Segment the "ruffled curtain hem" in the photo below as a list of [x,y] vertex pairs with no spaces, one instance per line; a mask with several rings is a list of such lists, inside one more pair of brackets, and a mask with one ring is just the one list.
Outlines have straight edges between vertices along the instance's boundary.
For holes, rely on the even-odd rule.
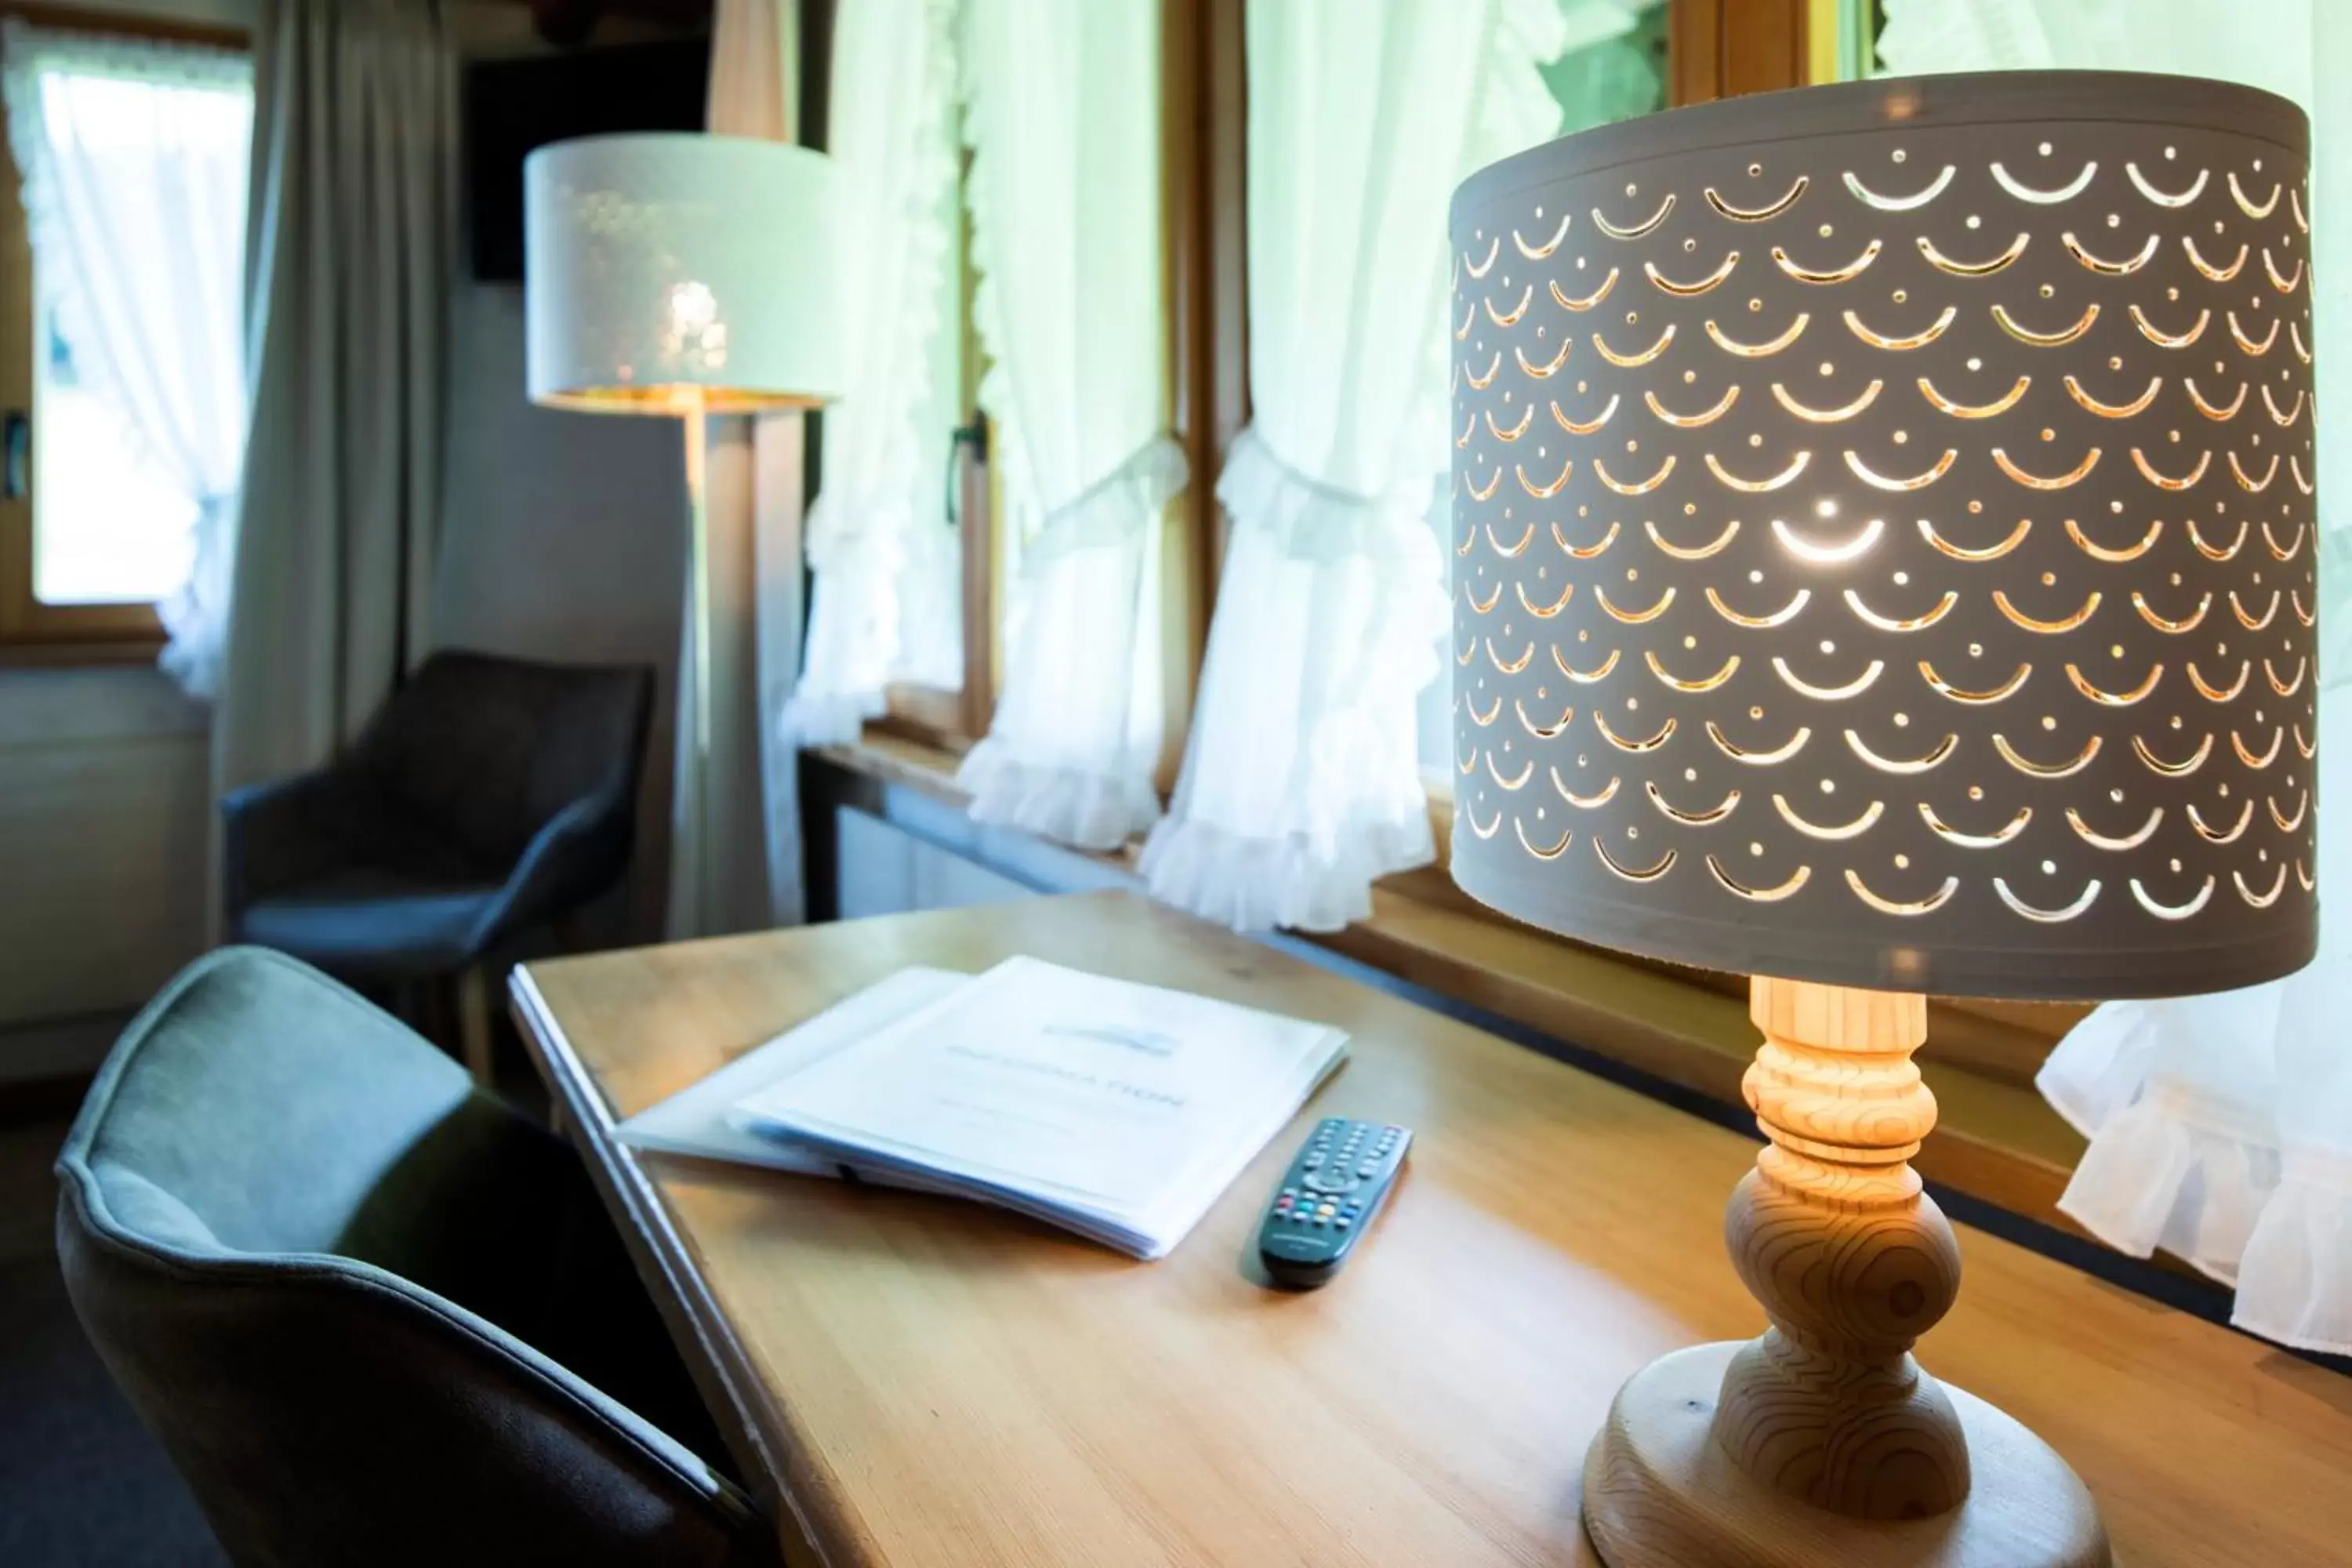
[[1077,495],[1046,511],[1036,538],[1024,553],[1024,576],[1039,576],[1057,559],[1079,549],[1138,543],[1151,518],[1186,488],[1190,468],[1181,447],[1166,433],[1155,433],[1113,468]]
[[1435,854],[1425,810],[1412,819],[1357,825],[1342,841],[1317,844],[1302,834],[1278,838],[1244,836],[1201,820],[1166,823],[1151,836],[1141,860],[1141,869],[1155,898],[1202,918],[1244,931],[1281,928],[1315,931],[1335,931],[1370,915],[1370,885],[1383,876],[1428,863]]
[[[1262,831],[1241,827],[1181,811],[1155,830],[1140,864],[1153,897],[1234,929],[1337,930],[1370,912],[1372,880],[1433,858],[1425,797],[1411,748],[1412,698],[1438,670],[1435,646],[1450,612],[1435,570],[1435,544],[1412,496],[1367,498],[1320,482],[1281,460],[1254,427],[1243,430],[1229,452],[1217,491],[1238,535],[1246,532],[1262,550],[1245,553],[1238,538],[1228,561],[1370,567],[1374,601],[1355,647],[1321,650],[1341,666],[1327,689],[1349,695],[1317,718],[1300,739],[1286,795]],[[1222,613],[1212,643],[1249,631],[1224,624]],[[1291,825],[1316,823],[1312,833]]]
[[887,700],[882,692],[814,692],[797,690],[786,704],[778,726],[786,743],[803,748],[854,744],[859,738],[865,722],[882,717],[887,710]]
[[2287,1154],[2288,1171],[2248,1239],[2240,1269],[2232,1324],[2249,1332],[2305,1351],[2352,1356],[2352,1174],[2338,1169],[2325,1178],[2299,1168],[2295,1154]]
[[[1439,671],[1436,643],[1450,625],[1451,611],[1424,512],[1435,495],[1402,492],[1371,500],[1318,482],[1277,456],[1253,426],[1241,432],[1231,447],[1216,492],[1236,529],[1267,535],[1276,559],[1331,563],[1368,558],[1375,573],[1377,602],[1353,663],[1356,679],[1339,685],[1356,695],[1323,716],[1306,741],[1309,784],[1327,801],[1358,792],[1383,755],[1381,742],[1400,703],[1409,713],[1413,698]],[[1422,794],[1416,763],[1409,788],[1399,777],[1396,792],[1418,799]]]
[[[1022,738],[1000,728],[976,746],[959,769],[958,782],[971,796],[969,813],[975,821],[1010,826],[1084,848],[1114,849],[1159,822],[1161,806],[1145,769],[1131,766],[1124,757],[1106,757],[1090,765],[1039,761],[1022,756]],[[1187,459],[1165,433],[1153,435],[1099,480],[1050,512],[1024,563],[1024,576],[1034,584],[1060,561],[1088,548],[1139,550],[1150,518],[1181,491],[1188,478]],[[1008,690],[999,716],[1035,706]],[[1040,672],[1015,667],[1009,679],[1014,683],[1036,679]],[[1035,658],[1035,650],[1024,647],[1022,657]]]
[[2160,1097],[2144,1100],[2115,1117],[2095,1136],[2057,1205],[2060,1210],[2108,1247],[2130,1256],[2146,1258],[2161,1247],[2211,1279],[2234,1287],[2247,1242],[2279,1182],[2276,1152],[2257,1140],[2204,1121]]
[[1148,776],[1140,772],[1122,775],[1077,767],[1034,763],[1017,757],[1006,742],[992,736],[981,742],[965,758],[957,773],[957,784],[971,795],[968,813],[975,821],[1011,826],[1080,847],[1101,850],[1116,849],[1159,820],[1160,802]]

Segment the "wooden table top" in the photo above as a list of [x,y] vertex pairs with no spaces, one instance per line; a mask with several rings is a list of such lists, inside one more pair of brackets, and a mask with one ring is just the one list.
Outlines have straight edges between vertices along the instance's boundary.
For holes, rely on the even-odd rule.
[[[512,980],[517,1014],[580,1142],[747,1463],[757,1463],[791,1561],[842,1564],[1549,1564],[1592,1563],[1578,1524],[1576,1477],[1617,1384],[1656,1353],[1699,1340],[1748,1337],[1764,1325],[1722,1250],[1723,1205],[1756,1147],[1727,1131],[1391,995],[1127,895],[1098,893],[531,963]],[[1144,1266],[1005,1213],[953,1200],[635,1153],[614,1142],[611,1126],[830,1004],[910,963],[977,971],[1015,952],[1332,1023],[1352,1034],[1354,1058],[1167,1260]],[[1967,1276],[1958,1308],[1920,1346],[1931,1369],[2023,1419],[2074,1465],[2100,1502],[2120,1559],[2137,1568],[2344,1564],[2352,1547],[2352,1381],[1963,1226]],[[1333,1113],[1403,1121],[1418,1134],[1402,1186],[1347,1269],[1321,1291],[1285,1295],[1256,1284],[1251,1238],[1260,1205],[1313,1118]]]

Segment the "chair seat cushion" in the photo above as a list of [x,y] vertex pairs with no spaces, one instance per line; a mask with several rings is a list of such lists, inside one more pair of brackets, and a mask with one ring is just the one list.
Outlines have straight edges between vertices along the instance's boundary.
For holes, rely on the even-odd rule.
[[383,868],[357,867],[253,904],[241,911],[231,939],[278,950],[345,979],[390,980],[439,974],[470,963],[503,889],[497,883],[471,883],[415,877]]

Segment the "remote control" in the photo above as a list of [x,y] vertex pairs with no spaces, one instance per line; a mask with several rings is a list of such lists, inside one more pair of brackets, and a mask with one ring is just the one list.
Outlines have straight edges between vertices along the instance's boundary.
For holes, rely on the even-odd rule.
[[1276,1285],[1306,1289],[1321,1285],[1338,1272],[1392,1189],[1412,1134],[1403,1127],[1329,1117],[1318,1125],[1280,1184],[1264,1218],[1259,1236],[1260,1258]]

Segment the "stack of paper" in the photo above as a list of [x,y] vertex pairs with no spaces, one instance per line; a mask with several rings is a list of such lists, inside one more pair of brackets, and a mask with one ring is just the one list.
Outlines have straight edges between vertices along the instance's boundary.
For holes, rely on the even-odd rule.
[[639,1145],[818,1173],[848,1174],[962,1194],[1024,1212],[1144,1259],[1170,1251],[1344,1057],[1346,1036],[1330,1027],[1017,957],[974,979],[912,969],[854,997],[623,1126],[622,1137]]

